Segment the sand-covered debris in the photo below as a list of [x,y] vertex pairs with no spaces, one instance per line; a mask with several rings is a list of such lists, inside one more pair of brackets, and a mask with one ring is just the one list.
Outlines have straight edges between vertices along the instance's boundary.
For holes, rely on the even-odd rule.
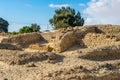
[[17,45],[8,44],[0,43],[0,49],[4,49],[13,50],[22,50],[22,47],[21,47]]
[[54,53],[42,52],[33,52],[35,53],[31,52],[17,51],[13,50],[15,51],[11,50],[0,50],[0,61],[1,61],[8,64],[13,65],[21,65],[26,64],[32,62],[40,62],[45,60],[49,60],[51,62],[56,60],[62,57],[63,56],[58,55]]

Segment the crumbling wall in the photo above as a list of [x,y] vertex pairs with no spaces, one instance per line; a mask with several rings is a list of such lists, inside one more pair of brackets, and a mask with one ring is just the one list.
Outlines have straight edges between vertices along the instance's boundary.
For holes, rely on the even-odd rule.
[[55,39],[56,37],[57,32],[45,32],[41,33],[41,35],[42,36],[45,41],[46,39],[46,42],[52,42],[52,39]]
[[86,34],[84,38],[82,40],[84,44],[85,45],[89,48],[96,47],[97,46],[110,45],[115,44],[116,41],[117,43],[117,41],[116,37],[110,36],[111,35],[99,34],[93,33],[89,33],[87,34]]
[[10,44],[6,44],[0,43],[0,49],[4,49],[15,50],[21,50],[23,49],[19,46]]
[[108,35],[115,36],[119,41],[120,39],[120,26],[118,25],[96,25],[97,29],[99,29],[99,31],[103,31],[101,32]]
[[39,41],[40,41],[42,37],[41,37],[40,33],[35,33],[37,32],[33,33],[30,33],[17,35],[14,36],[9,38],[5,38],[0,42],[3,43],[9,43],[12,44],[10,43],[17,44],[25,44],[34,42]]
[[108,45],[114,44],[116,42],[120,40],[120,26],[112,25],[89,25],[91,26],[75,27],[61,28],[61,29],[53,31],[54,32],[35,33],[37,32],[33,33],[30,33],[18,35],[8,38],[5,38],[1,40],[1,43],[16,44],[30,44],[27,47],[31,44],[38,42],[39,42],[39,43],[43,41],[42,45],[43,44],[49,44],[49,46],[53,48],[54,51],[59,52],[65,51],[67,49],[77,44],[78,45],[81,47],[87,47],[92,48],[97,46]]
[[112,25],[92,25],[90,26],[77,27],[71,28],[72,27],[67,28],[63,28],[59,30],[60,32],[58,33],[60,34],[55,36],[59,37],[55,39],[55,51],[57,51],[61,52],[67,49],[75,44],[80,45],[78,46],[92,48],[98,46],[113,45],[118,41],[119,41],[120,27],[120,26]]
[[120,30],[120,26],[116,25],[97,25],[94,27],[96,27],[104,33],[108,34],[113,35],[119,34]]
[[71,28],[73,27],[69,27],[67,28],[63,28],[59,30],[57,35],[55,36],[57,36],[55,40],[54,44],[53,48],[54,46],[54,51],[59,52],[65,51],[67,49],[74,45],[79,44],[81,47],[82,45],[81,44],[82,42],[83,44],[82,39],[87,33],[93,32],[94,33],[95,32],[95,28],[93,26],[92,28],[88,27],[79,27]]
[[83,51],[85,53],[87,53],[79,57],[82,58],[96,60],[107,60],[120,59],[120,42],[117,42],[113,45],[99,46],[97,48],[97,46],[93,48],[91,48],[87,50]]
[[76,44],[82,47],[86,47],[82,39],[84,38],[87,33],[95,33],[95,27],[91,27],[85,26],[83,27],[75,27],[75,32],[76,40]]
[[58,54],[46,52],[28,52],[20,51],[6,50],[1,50],[0,48],[0,61],[2,61],[4,63],[11,65],[21,65],[28,64],[32,62],[36,62],[39,61],[39,62],[47,60],[47,61],[51,61],[51,64],[54,59],[54,61],[59,60],[57,59],[64,57],[59,55]]
[[54,49],[48,45],[35,44],[31,44],[30,46],[29,44],[29,49],[41,51],[46,52],[50,52]]

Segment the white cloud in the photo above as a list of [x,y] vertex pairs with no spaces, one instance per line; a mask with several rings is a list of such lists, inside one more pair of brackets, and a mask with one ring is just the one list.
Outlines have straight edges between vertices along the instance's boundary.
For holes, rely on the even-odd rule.
[[102,22],[96,18],[87,18],[86,20],[86,24],[90,24],[88,25],[93,24],[100,24]]
[[79,6],[83,7],[87,6],[85,4],[81,3],[80,2]]
[[51,4],[48,6],[52,8],[56,8],[67,7],[71,5],[68,4]]
[[120,5],[120,0],[92,0],[88,3],[88,7],[84,10],[84,14],[86,14],[88,18],[86,19],[85,24],[120,24],[120,9],[119,11]]
[[97,0],[92,0],[90,1],[95,2]]
[[24,5],[27,7],[32,7],[32,5],[27,3],[27,4]]

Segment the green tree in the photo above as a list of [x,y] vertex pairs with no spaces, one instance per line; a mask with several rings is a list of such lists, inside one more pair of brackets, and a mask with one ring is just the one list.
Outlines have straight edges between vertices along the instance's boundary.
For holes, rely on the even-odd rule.
[[39,32],[40,30],[40,26],[36,24],[31,24],[31,26],[25,26],[19,30],[19,33],[28,33],[35,32]]
[[7,21],[0,17],[0,32],[6,32],[7,34],[8,30],[8,25],[9,25],[8,21]]
[[14,31],[9,34],[11,34],[16,35],[20,33],[18,32]]
[[71,26],[72,27],[76,26],[80,26],[84,25],[84,20],[85,19],[81,18],[80,12],[79,12],[76,14],[74,9],[73,9],[69,7],[63,7],[61,8],[60,8],[56,10],[55,9],[55,13],[53,17],[54,18],[52,18],[49,20],[50,24],[55,28],[53,29],[65,28]]
[[31,24],[31,29],[32,27],[33,32],[39,32],[40,30],[40,26],[35,23],[33,24]]
[[84,25],[84,20],[85,19],[81,18],[81,15],[79,11],[75,16],[75,21],[74,25],[76,26],[80,26]]
[[50,32],[50,30],[46,30],[43,32]]
[[28,26],[25,26],[18,31],[21,33],[28,33],[33,32],[32,28]]

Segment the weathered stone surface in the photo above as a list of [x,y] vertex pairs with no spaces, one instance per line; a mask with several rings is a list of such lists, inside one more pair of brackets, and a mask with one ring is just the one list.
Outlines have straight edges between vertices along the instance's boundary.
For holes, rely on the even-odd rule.
[[6,44],[0,43],[0,49],[4,49],[15,50],[22,50],[22,47],[15,45],[10,44]]
[[[72,28],[74,27],[63,28],[58,30],[53,31],[53,32],[37,33],[31,33],[19,35],[8,38],[3,38],[1,42],[2,43],[17,44],[21,44],[22,46],[26,46],[27,43],[29,45],[26,47],[30,47],[28,46],[34,43],[38,43],[43,44],[42,42],[46,43],[44,44],[48,44],[50,45],[48,46],[53,48],[53,51],[58,52],[62,52],[66,50],[74,45],[76,45],[76,44],[83,48],[87,48],[85,47],[92,48],[98,46],[111,45],[120,40],[119,38],[120,36],[119,30],[120,32],[120,27],[115,25],[93,25],[89,26],[77,27]],[[47,47],[46,45],[45,47]]]
[[113,36],[117,36],[115,37],[120,38],[120,26],[118,25],[96,25],[97,29],[99,29],[99,31],[101,31],[103,33],[108,34]]
[[1,50],[0,48],[0,61],[1,61],[10,65],[21,65],[26,64],[32,62],[36,62],[40,61],[38,62],[46,60],[52,61],[53,59],[54,61],[60,58],[60,60],[63,56],[58,55],[58,54],[53,53],[41,52],[33,52],[35,53],[31,52],[18,51],[14,50]]
[[85,54],[79,57],[87,59],[100,60],[109,60],[116,59],[120,59],[120,42],[116,42],[116,44],[115,45],[101,46],[89,49],[90,50],[88,50],[84,52],[88,54]]
[[16,35],[12,37],[8,38],[4,38],[1,42],[2,43],[7,43],[18,44],[22,44],[33,43],[37,41],[40,41],[42,37],[41,37],[40,33],[28,33],[26,34]]
[[82,40],[85,46],[86,45],[88,48],[92,48],[98,46],[107,45],[111,45],[116,43],[114,42],[118,42],[117,41],[116,37],[110,36],[111,35],[99,34],[93,33],[90,33],[86,34],[84,38]]
[[29,44],[29,49],[42,51],[45,52],[52,52],[53,48],[48,45],[35,44],[31,44],[30,46]]
[[[40,80],[120,80],[120,50],[119,33],[120,27],[108,25],[90,25],[92,26],[77,27],[71,28],[73,27],[59,29],[49,33],[33,33],[21,35],[19,35],[5,39],[2,38],[2,42],[0,45],[0,80],[6,79],[13,80],[18,80],[16,79],[23,80],[33,80],[31,79]],[[30,52],[26,50],[24,52],[24,48],[23,47],[23,51],[13,50],[5,50],[8,49],[16,49],[17,44],[22,44],[26,45],[26,43],[29,44],[27,49],[32,51],[34,52]],[[64,53],[59,54],[55,53],[51,53],[51,49],[52,47],[54,51],[59,52],[65,51],[66,49],[70,48],[69,50]],[[80,51],[76,51],[79,47]],[[40,50],[36,52],[35,52],[33,51],[35,50]],[[73,45],[76,45],[77,43],[77,48]],[[75,53],[77,52],[81,54],[79,54]],[[74,48],[75,50],[72,49]],[[45,52],[40,52],[43,51]]]
[[[92,71],[85,68],[78,68],[81,66],[77,66],[73,68],[64,69],[58,70],[60,71],[55,71],[51,72],[44,76],[44,79],[47,79],[48,77],[54,80],[54,79],[57,80],[55,79],[64,80],[109,80],[107,79],[112,80],[119,80],[120,78],[120,72],[118,71],[114,71],[114,69],[108,70],[109,69],[104,69],[104,67],[108,67],[112,65],[106,64],[108,65],[104,64],[99,66],[104,66],[102,67],[98,70],[97,69],[98,72],[96,73],[92,73]],[[98,74],[100,75],[97,75]]]
[[[61,52],[67,49],[75,44],[75,42],[76,38],[74,33],[75,32],[72,31],[68,32],[61,37],[60,41],[59,41],[55,43],[57,45],[54,47],[56,51]],[[57,46],[57,47],[56,48],[56,46]]]
[[94,33],[95,32],[95,28],[93,26],[92,28],[88,27],[80,27],[72,28],[70,27],[66,29],[64,28],[60,29],[58,32],[60,33],[56,35],[57,37],[55,40],[55,42],[53,46],[54,47],[54,51],[58,52],[62,52],[74,45],[79,44],[77,45],[84,46],[84,44],[82,40],[83,37],[88,33],[93,32]]
[[52,39],[56,39],[56,37],[57,31],[53,31],[55,32],[48,32],[40,33],[40,34],[45,41],[48,42],[52,42]]

